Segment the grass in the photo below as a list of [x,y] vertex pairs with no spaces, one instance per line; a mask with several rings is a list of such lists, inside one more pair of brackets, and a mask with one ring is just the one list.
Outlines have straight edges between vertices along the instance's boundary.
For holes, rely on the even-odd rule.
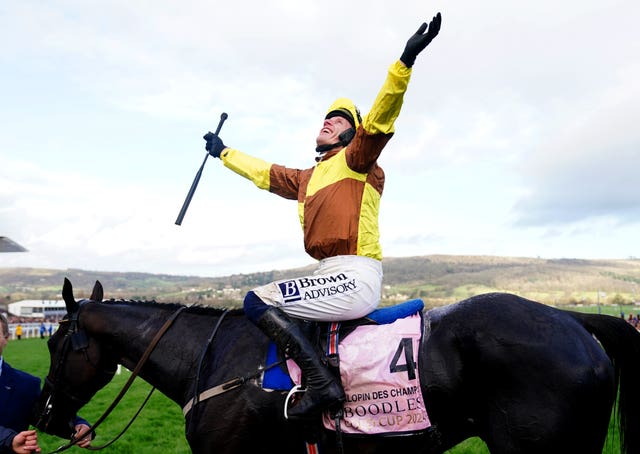
[[[105,452],[146,454],[165,453],[186,454],[191,452],[184,436],[184,420],[179,406],[158,392],[154,392],[145,408],[126,433]],[[149,385],[141,379],[137,379],[115,410],[97,430],[98,434],[93,445],[103,445],[119,434],[138,409],[151,389]],[[49,356],[45,340],[37,339],[10,340],[4,352],[4,359],[13,366],[42,378],[46,376],[49,366]],[[121,374],[115,376],[112,382],[95,396],[80,412],[81,416],[91,422],[96,421],[111,403],[129,377],[131,372],[123,368]],[[480,438],[471,438],[448,451],[447,454],[486,454],[490,452]],[[49,453],[64,444],[64,440],[42,433],[38,437],[43,453]],[[610,435],[605,446],[604,454],[619,453],[619,443],[615,435],[615,427],[612,422],[609,429]],[[86,453],[88,451],[73,446],[68,452]],[[618,315],[620,311],[613,311],[613,315]]]
[[590,306],[572,307],[566,307],[566,309],[583,312],[590,313],[599,313],[605,315],[609,315],[619,317],[623,312],[626,319],[629,314],[640,314],[640,307],[633,305],[588,305]]

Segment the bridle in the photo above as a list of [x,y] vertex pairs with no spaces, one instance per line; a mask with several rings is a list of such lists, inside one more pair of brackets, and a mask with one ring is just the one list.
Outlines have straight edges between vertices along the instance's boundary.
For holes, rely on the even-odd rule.
[[[45,383],[50,387],[50,392],[41,414],[38,420],[37,427],[41,427],[46,420],[45,429],[49,426],[55,400],[54,396],[58,396],[62,397],[64,401],[69,401],[78,404],[78,408],[88,403],[89,399],[79,397],[66,386],[62,384],[63,369],[70,352],[82,351],[87,362],[94,368],[99,369],[97,365],[89,357],[88,350],[88,340],[85,331],[79,328],[79,324],[78,320],[80,309],[88,300],[83,300],[79,302],[78,309],[59,323],[62,325],[68,323],[69,327],[62,341],[61,351],[57,358],[55,365],[51,373],[45,379]],[[106,371],[100,371],[106,375],[113,376],[115,371]]]
[[[62,320],[69,323],[69,328],[63,340],[62,350],[53,369],[52,377],[47,376],[45,382],[50,388],[49,395],[38,420],[37,427],[42,427],[42,423],[46,421],[45,430],[51,422],[52,413],[55,401],[54,396],[61,396],[67,400],[78,403],[82,406],[88,403],[89,399],[76,396],[72,392],[62,385],[62,370],[70,352],[83,351],[85,359],[89,364],[103,374],[112,377],[116,371],[101,370],[90,359],[87,351],[89,344],[85,331],[80,328],[78,319],[81,307],[91,300],[80,300],[76,311],[70,314],[68,320]],[[110,405],[103,414],[83,436],[94,435],[97,428],[115,408],[126,393],[160,340],[186,306],[180,306],[165,322],[150,343],[133,370],[128,380]],[[149,394],[138,411],[122,431],[111,441],[102,446],[88,448],[92,450],[100,450],[109,446],[123,435],[149,399],[155,388],[152,388]],[[72,437],[69,443],[60,447],[50,454],[59,453],[77,444],[80,440]]]

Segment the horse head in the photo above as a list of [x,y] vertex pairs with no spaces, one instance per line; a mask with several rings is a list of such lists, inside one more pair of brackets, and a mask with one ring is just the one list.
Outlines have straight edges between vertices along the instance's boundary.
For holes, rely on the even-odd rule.
[[73,421],[78,410],[88,402],[94,394],[112,379],[117,366],[116,360],[106,347],[98,342],[94,334],[88,330],[89,322],[84,314],[88,305],[103,301],[103,289],[100,282],[96,282],[89,300],[76,301],[73,295],[73,289],[69,280],[65,278],[62,294],[65,302],[67,313],[61,321],[57,330],[48,342],[50,357],[50,368],[34,414],[35,427],[46,432],[68,438],[73,431]]

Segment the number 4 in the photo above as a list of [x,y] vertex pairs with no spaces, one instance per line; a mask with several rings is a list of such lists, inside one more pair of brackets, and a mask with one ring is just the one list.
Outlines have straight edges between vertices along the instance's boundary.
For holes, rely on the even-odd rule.
[[[408,379],[412,380],[416,379],[415,369],[416,371],[416,364],[413,358],[413,344],[411,338],[403,338],[399,344],[390,365],[390,372],[394,373],[407,371],[408,375]],[[404,349],[405,364],[397,364]]]

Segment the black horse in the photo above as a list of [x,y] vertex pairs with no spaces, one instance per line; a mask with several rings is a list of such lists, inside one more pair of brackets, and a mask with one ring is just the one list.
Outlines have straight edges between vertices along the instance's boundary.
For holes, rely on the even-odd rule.
[[[424,312],[425,336],[419,363],[425,401],[432,427],[421,434],[401,437],[336,437],[334,432],[317,431],[322,452],[371,453],[393,452],[440,453],[473,436],[481,437],[492,453],[602,453],[614,404],[617,400],[622,452],[640,453],[640,441],[630,430],[640,428],[640,395],[631,388],[640,382],[640,334],[620,318],[563,311],[509,294],[495,293],[476,296],[453,305]],[[51,365],[39,407],[41,430],[57,430],[110,380],[117,362],[133,370],[155,336],[169,318],[176,317],[140,370],[140,376],[182,407],[193,399],[195,387],[205,389],[231,382],[230,389],[196,404],[186,417],[186,436],[193,453],[236,453],[257,452],[304,453],[309,432],[283,417],[284,392],[265,392],[260,385],[259,368],[265,366],[266,337],[240,311],[134,301],[102,301],[102,288],[97,282],[90,300],[75,301],[70,283],[65,279],[63,294],[68,313],[50,342]],[[202,364],[203,350],[217,324],[207,361]]]

